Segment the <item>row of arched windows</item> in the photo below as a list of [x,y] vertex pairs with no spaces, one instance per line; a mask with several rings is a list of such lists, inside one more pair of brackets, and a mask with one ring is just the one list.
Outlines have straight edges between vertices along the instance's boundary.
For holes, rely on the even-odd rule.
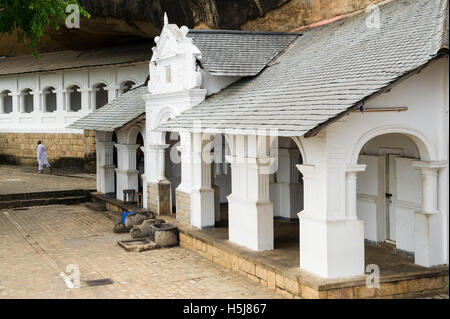
[[[77,112],[81,110],[82,106],[81,88],[77,85],[72,85],[66,90],[68,107],[67,105],[67,110],[71,112]],[[56,89],[50,86],[44,89],[42,98],[43,108],[44,112],[53,112],[57,110],[57,100]],[[22,113],[30,113],[34,111],[34,97],[31,88],[27,88],[22,90],[20,94],[19,111]],[[101,83],[94,86],[92,91],[95,96],[95,109],[98,109],[108,103],[108,91],[105,84]],[[0,93],[0,113],[11,113],[13,110],[13,100],[11,91],[5,90]],[[136,83],[132,81],[125,81],[120,86],[120,94],[123,94],[129,91]]]

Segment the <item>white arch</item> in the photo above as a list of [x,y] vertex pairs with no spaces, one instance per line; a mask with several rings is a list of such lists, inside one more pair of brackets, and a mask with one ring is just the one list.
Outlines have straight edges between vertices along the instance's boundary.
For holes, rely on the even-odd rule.
[[386,125],[388,126],[383,126],[372,129],[363,134],[358,140],[353,148],[349,162],[350,165],[357,164],[358,158],[362,148],[367,142],[376,137],[381,135],[393,133],[398,133],[403,134],[411,138],[415,143],[418,148],[421,160],[430,161],[428,160],[437,159],[437,153],[432,143],[427,139],[423,133],[418,130],[406,126],[392,125]]
[[301,164],[307,164],[307,160],[306,153],[300,139],[300,137],[291,137],[293,141],[294,141],[298,148],[300,152],[302,159],[303,163]]
[[135,125],[133,125],[127,130],[125,139],[127,144],[136,144],[136,140],[139,133],[141,133],[144,143],[145,146],[145,135],[142,129],[139,127]]
[[82,87],[80,83],[76,82],[72,82],[71,84],[67,85],[64,92],[66,96],[66,106],[65,106],[67,111],[72,112],[71,95],[73,87],[78,87],[78,92],[76,92],[81,94],[81,102],[80,109],[77,111],[81,111],[82,109],[83,100],[82,93]]
[[57,109],[58,101],[58,97],[56,93],[56,86],[52,85],[54,84],[48,84],[42,91],[42,99],[43,111],[45,112],[49,112],[48,109],[46,92],[50,93],[51,94],[55,94],[55,112]]
[[25,94],[30,94],[28,95],[32,96],[32,112],[36,111],[35,106],[34,96],[35,92],[32,88],[28,87],[24,87],[20,92],[20,103],[19,112],[22,113],[26,113],[25,107],[26,109],[25,100]]
[[98,81],[90,87],[92,88],[92,89],[97,87],[98,85],[102,84],[106,86],[107,89],[109,87],[109,83],[108,82],[103,80],[100,80]]
[[160,125],[167,123],[167,121],[175,116],[175,112],[172,108],[168,107],[161,109],[156,119],[158,120],[155,123],[155,128]]
[[70,89],[74,86],[78,86],[80,89],[80,90],[82,89],[82,85],[78,82],[72,82],[71,84],[67,85],[66,86],[66,90]]

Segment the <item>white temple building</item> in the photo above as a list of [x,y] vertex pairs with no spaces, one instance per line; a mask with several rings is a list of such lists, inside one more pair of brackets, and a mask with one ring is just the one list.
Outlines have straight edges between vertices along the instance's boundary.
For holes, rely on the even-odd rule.
[[[274,250],[274,219],[299,220],[299,262],[296,267],[323,278],[338,278],[362,275],[365,271],[364,246],[384,242],[394,245],[397,252],[412,256],[415,264],[427,267],[448,264],[449,214],[448,19],[448,1],[409,1],[389,1],[374,12],[364,12],[325,25],[290,33],[253,32],[217,30],[207,31],[192,30],[165,22],[149,63],[150,81],[133,89],[74,123],[68,128],[96,130],[98,192],[113,193],[122,201],[124,189],[143,190],[145,207],[161,215],[175,213],[178,222],[200,229],[215,227],[223,206],[227,205],[228,241],[254,251]],[[377,14],[376,25],[372,23],[373,14]],[[117,165],[113,160],[117,151]]]
[[[144,83],[148,76],[148,60],[151,55],[149,44],[130,44],[126,49],[122,46],[83,51],[64,51],[41,54],[37,60],[34,56],[0,57],[0,155],[8,155],[14,157],[19,164],[36,164],[36,143],[40,138],[48,147],[50,159],[83,158],[92,145],[95,154],[95,140],[83,139],[84,131],[79,129],[67,129],[68,125],[98,109],[138,84]],[[19,150],[18,144],[24,145]]]

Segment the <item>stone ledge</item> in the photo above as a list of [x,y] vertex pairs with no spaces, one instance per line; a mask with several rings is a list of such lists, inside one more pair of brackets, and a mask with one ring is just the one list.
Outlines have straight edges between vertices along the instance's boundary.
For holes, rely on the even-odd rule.
[[[442,289],[448,282],[448,266],[441,266],[418,273],[393,275],[380,277],[380,289],[370,289],[365,286],[365,276],[341,279],[326,279],[315,276],[297,268],[290,268],[270,261],[262,257],[255,255],[256,253],[232,243],[224,239],[214,238],[210,235],[189,226],[178,224],[180,235],[180,246],[190,250],[225,268],[238,272],[248,278],[276,291],[287,298],[330,299],[377,298],[393,298],[421,292]],[[174,218],[164,216],[167,222],[176,223]]]

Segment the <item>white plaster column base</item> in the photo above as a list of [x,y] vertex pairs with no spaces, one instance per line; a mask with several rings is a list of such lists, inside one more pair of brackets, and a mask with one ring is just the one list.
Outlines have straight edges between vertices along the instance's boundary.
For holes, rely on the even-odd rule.
[[148,195],[147,184],[147,180],[145,175],[141,175],[142,180],[143,192],[142,190],[143,196],[143,207],[147,209],[148,209]]
[[415,263],[422,266],[427,267],[443,264],[445,263],[442,252],[441,231],[442,230],[441,225],[442,218],[439,212],[433,213],[419,211],[414,213],[414,231],[415,253]]
[[300,268],[304,269],[319,276],[327,278],[350,277],[364,274],[364,228],[362,220],[351,220],[327,221],[313,219],[309,217],[299,214],[300,224]]
[[104,164],[106,165],[101,165],[97,167],[97,189],[98,191],[106,194],[107,193],[113,193],[114,191],[114,174],[115,166],[110,164]]
[[139,171],[135,170],[127,170],[115,169],[117,178],[117,190],[116,197],[120,200],[124,200],[123,194],[123,190],[128,189],[135,189],[136,193],[138,192],[138,177]]
[[274,242],[273,202],[269,201],[255,201],[238,198],[232,195],[227,197],[229,205],[229,214],[228,218],[229,226],[229,240],[237,244],[251,249],[256,251],[273,250]]
[[213,189],[209,187],[205,187],[198,189],[193,189],[191,193],[191,225],[199,229],[213,227],[215,226],[215,193]]

